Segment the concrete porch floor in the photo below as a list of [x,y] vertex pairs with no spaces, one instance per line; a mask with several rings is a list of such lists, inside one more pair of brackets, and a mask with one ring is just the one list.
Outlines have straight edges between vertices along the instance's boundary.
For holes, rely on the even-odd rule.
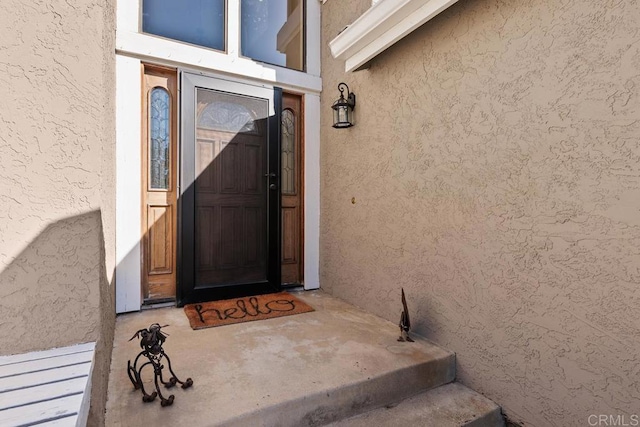
[[[219,426],[282,426],[321,425],[413,396],[421,391],[453,381],[455,374],[455,356],[420,338],[416,343],[397,343],[398,327],[392,323],[358,309],[321,291],[295,292],[295,295],[315,308],[315,312],[193,331],[182,308],[162,308],[119,316],[117,320],[109,384],[106,418],[106,426]],[[191,377],[195,385],[186,391],[178,387],[162,390],[165,395],[175,394],[173,406],[162,408],[158,399],[151,403],[142,403],[142,392],[134,390],[126,372],[127,360],[134,358],[140,350],[138,340],[128,341],[137,330],[148,327],[152,323],[171,325],[164,329],[169,335],[164,347],[172,362],[174,370],[181,380]],[[153,376],[150,368],[146,368],[146,378],[149,382]]]

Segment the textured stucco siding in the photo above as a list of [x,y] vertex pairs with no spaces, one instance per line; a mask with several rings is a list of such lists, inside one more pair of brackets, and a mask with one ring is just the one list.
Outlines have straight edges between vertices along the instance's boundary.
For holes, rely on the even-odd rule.
[[[114,203],[114,176],[115,133],[114,124],[115,0],[41,1],[3,0],[0,20],[0,354],[11,354],[98,340],[98,349],[93,381],[95,393],[104,394],[113,333]],[[100,423],[100,408],[94,408],[90,424]],[[98,398],[91,405],[104,406]]]
[[[544,0],[511,1],[463,0],[374,59],[369,69],[345,75],[343,63],[332,58],[326,44],[370,6],[370,0],[346,1],[330,0],[322,8],[323,54],[321,232],[321,286],[337,296],[396,322],[400,315],[400,288],[404,286],[416,331],[457,354],[459,379],[503,406],[508,417],[529,426],[584,426],[592,414],[634,415],[640,413],[640,5],[638,1]],[[330,104],[338,97],[337,83],[344,80],[357,95],[356,126],[348,130],[332,130]]]

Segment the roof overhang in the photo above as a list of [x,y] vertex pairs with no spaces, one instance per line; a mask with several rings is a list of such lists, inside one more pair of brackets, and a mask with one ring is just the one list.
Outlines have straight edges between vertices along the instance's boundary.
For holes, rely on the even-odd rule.
[[346,72],[357,70],[366,65],[370,60],[419,27],[459,0],[379,0],[370,8],[329,43],[331,53],[334,58],[344,60]]

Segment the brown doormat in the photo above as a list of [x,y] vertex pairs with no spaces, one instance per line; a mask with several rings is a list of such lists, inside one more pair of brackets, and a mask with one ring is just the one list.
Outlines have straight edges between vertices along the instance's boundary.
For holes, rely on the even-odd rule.
[[195,304],[185,305],[184,310],[189,320],[191,326],[194,330],[231,324],[280,317],[314,311],[312,307],[290,294],[285,292],[277,293]]

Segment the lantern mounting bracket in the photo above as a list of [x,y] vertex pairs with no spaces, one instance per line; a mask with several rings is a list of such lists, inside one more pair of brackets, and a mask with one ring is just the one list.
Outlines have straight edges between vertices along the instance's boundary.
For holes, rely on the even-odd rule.
[[344,99],[344,91],[346,88],[347,94],[346,101],[349,106],[353,109],[355,108],[356,98],[356,97],[355,93],[351,92],[350,91],[346,83],[342,82],[338,85],[339,92],[340,90],[340,95],[341,99]]

